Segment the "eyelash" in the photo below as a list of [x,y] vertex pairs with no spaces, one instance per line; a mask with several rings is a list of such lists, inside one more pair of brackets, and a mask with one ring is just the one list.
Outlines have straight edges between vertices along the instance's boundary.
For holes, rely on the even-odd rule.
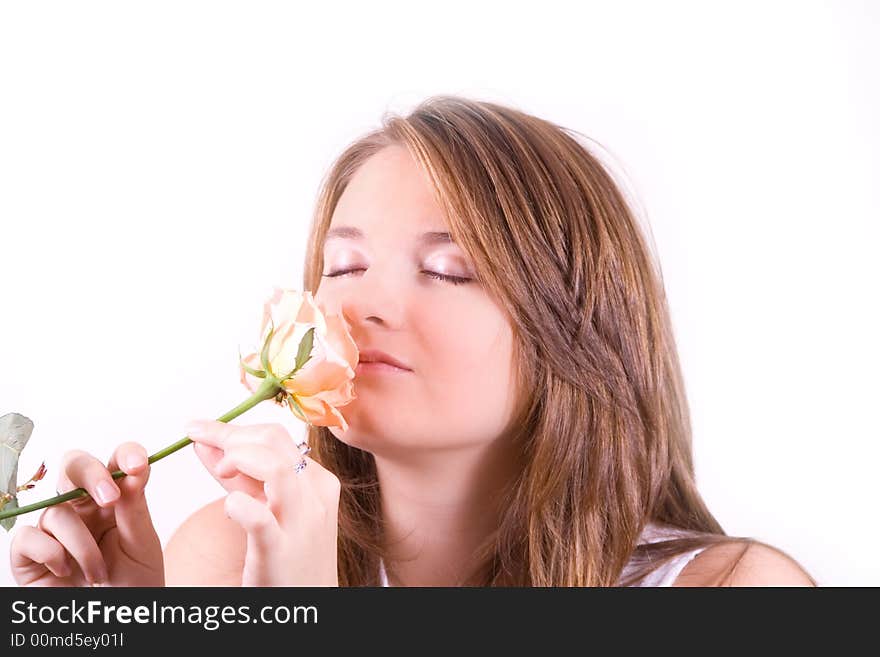
[[[426,270],[422,270],[422,272],[431,278],[444,281],[456,285],[461,285],[469,282],[473,279],[468,278],[446,275]],[[355,269],[341,270],[323,275],[325,277],[336,277],[357,271],[363,271],[363,268],[353,268]]]

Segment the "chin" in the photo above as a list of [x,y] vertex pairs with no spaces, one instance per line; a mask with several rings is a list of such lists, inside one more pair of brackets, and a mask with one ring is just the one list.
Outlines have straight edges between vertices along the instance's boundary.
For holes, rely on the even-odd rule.
[[388,449],[389,444],[383,433],[373,431],[365,430],[361,423],[349,421],[348,429],[344,432],[338,427],[328,427],[333,436],[343,443],[353,448],[368,452],[374,454],[382,451]]
[[350,422],[349,423],[348,428],[344,433],[340,427],[328,427],[328,428],[332,435],[340,441],[352,447],[360,449],[366,449],[364,437],[362,433]]

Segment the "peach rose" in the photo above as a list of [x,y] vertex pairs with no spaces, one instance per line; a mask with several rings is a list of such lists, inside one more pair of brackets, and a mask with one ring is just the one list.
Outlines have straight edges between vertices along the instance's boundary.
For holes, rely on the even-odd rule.
[[[325,315],[314,299],[310,291],[303,292],[275,287],[272,297],[265,303],[260,344],[264,347],[271,331],[267,357],[269,375],[279,380],[285,394],[279,393],[278,403],[288,403],[293,413],[311,425],[340,427],[345,432],[349,426],[338,409],[355,399],[353,379],[359,358],[358,349],[350,334],[348,322],[340,314]],[[262,378],[255,375],[264,372],[260,351],[248,355],[240,361],[241,381],[252,393],[256,391]],[[292,377],[285,379],[295,368],[300,342],[308,331],[314,327],[312,346],[308,360]]]

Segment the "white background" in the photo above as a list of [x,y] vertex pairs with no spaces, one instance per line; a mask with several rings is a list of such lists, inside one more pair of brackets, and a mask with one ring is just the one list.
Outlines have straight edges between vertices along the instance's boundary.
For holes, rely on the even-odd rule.
[[[878,505],[878,229],[880,4],[871,2],[561,3],[545,1],[532,5],[482,2],[321,4],[249,2],[3,2],[0,13],[0,415],[16,410],[35,420],[35,430],[20,463],[23,480],[45,459],[50,472],[43,484],[20,497],[25,504],[54,494],[60,456],[67,448],[85,448],[105,460],[120,441],[139,440],[151,453],[182,437],[186,420],[218,416],[247,396],[238,381],[237,351],[254,345],[263,300],[275,285],[300,288],[307,230],[320,180],[338,152],[391,111],[405,112],[429,94],[452,93],[505,103],[584,133],[604,146],[648,222],[661,262],[692,409],[698,483],[712,511],[729,534],[754,536],[792,553],[823,585],[880,585]],[[147,493],[163,544],[190,513],[223,493],[189,448],[155,464]],[[235,422],[281,421],[297,434],[304,427],[285,410],[267,402]],[[3,555],[0,584],[14,584]],[[10,536],[0,531],[0,551],[8,556]],[[20,517],[17,524],[36,524],[36,513]]]

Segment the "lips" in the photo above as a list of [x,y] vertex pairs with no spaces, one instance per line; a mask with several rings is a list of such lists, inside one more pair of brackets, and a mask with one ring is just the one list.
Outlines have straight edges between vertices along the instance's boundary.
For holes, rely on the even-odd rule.
[[359,359],[361,363],[379,362],[388,364],[406,371],[412,371],[407,365],[389,354],[375,349],[363,349],[359,351]]

